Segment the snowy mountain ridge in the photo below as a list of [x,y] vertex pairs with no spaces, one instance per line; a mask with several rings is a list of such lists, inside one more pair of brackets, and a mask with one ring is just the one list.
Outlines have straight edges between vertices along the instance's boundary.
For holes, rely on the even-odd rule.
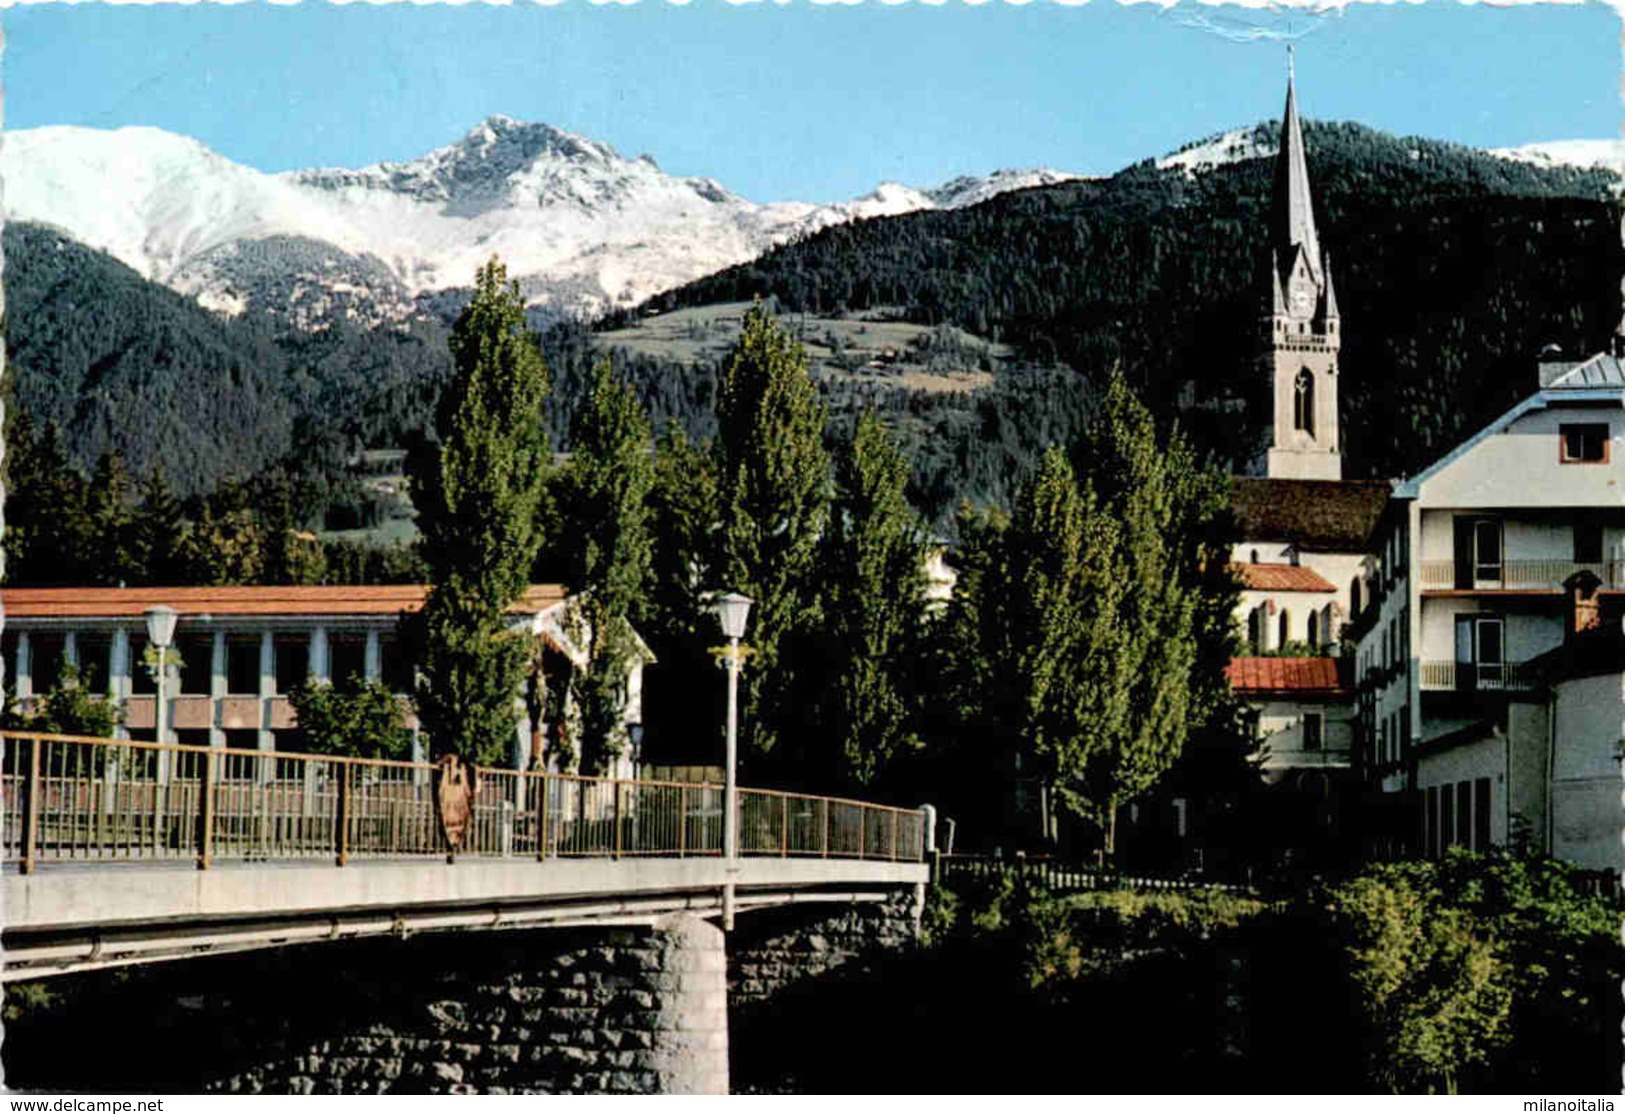
[[1008,190],[1063,181],[1076,176],[1043,169],[960,178],[926,191],[886,182],[867,196],[839,204],[751,203],[710,178],[668,176],[648,155],[628,159],[606,144],[547,125],[492,115],[459,139],[409,162],[267,174],[231,161],[195,140],[152,128],[45,127],[0,135],[0,168],[7,219],[43,222],[222,313],[263,305],[313,328],[334,311],[370,323],[407,317],[438,292],[468,287],[479,264],[498,254],[532,303],[562,314],[589,314],[624,306],[756,256],[781,242],[845,221],[975,204]]

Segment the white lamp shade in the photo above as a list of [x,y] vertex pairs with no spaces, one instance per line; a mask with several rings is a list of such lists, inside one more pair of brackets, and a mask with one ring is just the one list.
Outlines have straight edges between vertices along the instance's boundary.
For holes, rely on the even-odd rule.
[[168,647],[172,642],[178,615],[175,609],[167,605],[156,605],[145,610],[145,614],[148,636],[151,643],[159,647]]
[[736,592],[728,592],[716,598],[715,606],[724,635],[732,641],[743,637],[749,612],[754,602],[749,598]]

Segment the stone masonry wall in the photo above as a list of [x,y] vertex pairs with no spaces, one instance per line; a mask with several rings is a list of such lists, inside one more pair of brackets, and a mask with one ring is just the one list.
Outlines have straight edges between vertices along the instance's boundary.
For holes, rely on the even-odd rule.
[[[305,946],[224,959],[154,966],[113,980],[106,972],[77,977],[56,1010],[8,1021],[4,1054],[8,1087],[83,1090],[284,1093],[727,1093],[728,1037],[723,935],[718,928],[692,917],[677,917],[650,928],[471,933]],[[52,1053],[69,1047],[73,1058]]]

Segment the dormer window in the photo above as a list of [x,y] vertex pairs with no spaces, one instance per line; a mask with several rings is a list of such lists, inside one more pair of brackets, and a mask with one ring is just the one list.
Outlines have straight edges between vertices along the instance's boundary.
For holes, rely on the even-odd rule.
[[1609,427],[1607,423],[1561,423],[1560,428],[1560,462],[1565,463],[1607,463],[1609,459]]

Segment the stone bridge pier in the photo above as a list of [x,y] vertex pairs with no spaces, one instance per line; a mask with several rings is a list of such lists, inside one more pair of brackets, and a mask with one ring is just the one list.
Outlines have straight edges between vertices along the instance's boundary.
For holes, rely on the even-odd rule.
[[14,1089],[197,1093],[726,1093],[730,1086],[730,1012],[755,1024],[771,1014],[775,997],[882,950],[906,946],[914,938],[913,893],[886,905],[813,903],[741,913],[732,937],[698,915],[673,914],[644,925],[455,932],[337,941],[83,973],[8,985],[4,1049],[5,1084]]

